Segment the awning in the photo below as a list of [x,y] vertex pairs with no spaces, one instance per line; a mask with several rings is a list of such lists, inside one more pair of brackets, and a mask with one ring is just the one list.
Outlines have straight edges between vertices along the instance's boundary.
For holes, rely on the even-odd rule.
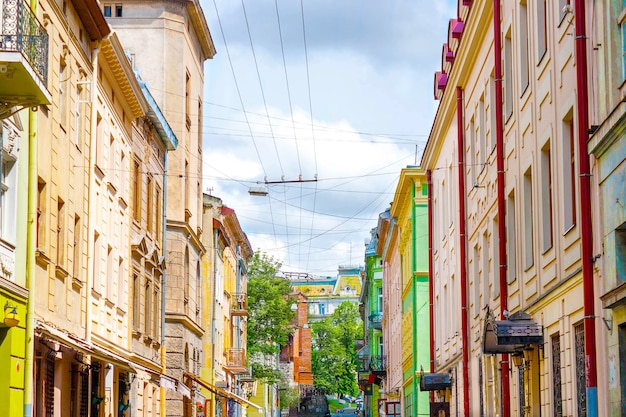
[[184,376],[188,377],[210,391],[214,393],[231,399],[237,402],[242,405],[251,406],[255,408],[260,412],[264,408],[247,400],[235,394],[215,386],[192,374],[185,372]]
[[505,320],[496,320],[488,309],[485,321],[483,340],[483,353],[511,353],[521,350],[525,346],[539,345],[543,344],[543,329],[527,313],[520,311],[512,314]]

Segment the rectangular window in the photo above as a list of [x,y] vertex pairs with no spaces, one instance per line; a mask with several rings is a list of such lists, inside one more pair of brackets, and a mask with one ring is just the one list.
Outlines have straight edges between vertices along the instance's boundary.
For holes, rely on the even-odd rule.
[[189,186],[190,188],[189,173],[189,165],[188,161],[185,161],[185,168],[184,189],[184,196],[185,210],[189,211],[190,203],[189,201],[190,197],[190,191]]
[[573,112],[571,109],[563,120],[562,125],[563,149],[562,158],[563,156],[563,171],[562,175],[563,187],[564,234],[576,224],[576,166],[575,143],[575,136],[573,116]]
[[[160,325],[160,314],[161,310],[160,301],[160,292],[158,284],[155,284],[153,292],[153,308],[154,312],[152,321],[153,329],[152,334],[155,339],[159,340],[160,336],[160,331],[159,333]],[[157,281],[155,282],[160,282],[160,276],[157,275]]]
[[109,139],[108,158],[108,166],[111,171],[110,173],[109,182],[117,188],[117,182],[112,179],[117,176],[118,171],[115,166],[116,160],[115,156],[116,152],[116,148],[115,137],[111,134]]
[[484,306],[488,304],[490,299],[489,294],[489,283],[490,279],[489,268],[489,258],[488,254],[489,246],[489,236],[486,230],[483,234],[483,238],[481,255],[482,259],[482,284],[483,288],[482,293],[482,301],[481,305]]
[[574,326],[575,346],[575,364],[576,386],[576,401],[578,414],[576,415],[579,417],[587,417],[586,398],[587,400],[586,391],[586,382],[584,342],[585,342],[584,331],[584,325],[582,322]]
[[57,265],[63,267],[65,264],[65,229],[64,225],[65,219],[65,205],[64,201],[60,198],[58,198],[57,203],[57,240],[56,244],[57,248]]
[[115,261],[113,253],[113,249],[110,245],[107,248],[107,265],[106,288],[106,297],[108,301],[114,301],[114,283],[115,279],[114,274],[114,265]]
[[504,39],[504,50],[503,57],[504,61],[503,66],[503,77],[504,87],[503,89],[504,97],[503,110],[505,123],[512,116],[513,110],[513,73],[512,50],[511,32],[509,28]]
[[493,72],[490,76],[489,86],[490,90],[490,108],[489,112],[490,122],[490,133],[489,152],[492,153],[496,146],[496,140],[497,136],[496,127],[496,81]]
[[116,5],[115,8],[115,17],[122,17],[122,12],[123,10],[122,5]]
[[[519,74],[520,78],[520,91],[523,95],[529,84],[529,50],[528,45],[529,41],[528,36],[528,10],[526,0],[522,0],[519,4],[519,41],[520,65],[520,70]],[[537,0],[538,4],[543,0]]]
[[624,223],[615,230],[615,240],[616,274],[616,278],[619,283],[626,281],[626,223]]
[[507,199],[506,215],[507,227],[507,235],[506,239],[507,251],[507,275],[509,284],[516,280],[516,238],[517,240],[516,231],[515,194],[512,190]]
[[155,212],[156,216],[155,223],[156,221],[156,226],[155,230],[156,234],[156,241],[160,241],[162,233],[162,200],[160,187],[156,186],[155,192],[155,196],[156,202],[155,200],[156,207]]
[[563,415],[562,393],[561,364],[561,357],[560,336],[558,332],[557,334],[551,336],[552,354],[551,361],[552,359],[552,384],[554,412],[553,415],[556,417],[562,417]]
[[99,236],[98,232],[95,232],[93,240],[94,246],[94,256],[92,262],[93,279],[92,288],[96,293],[100,293],[101,289],[100,275],[101,253],[100,243]]
[[137,158],[133,162],[133,169],[132,173],[133,177],[133,218],[140,223],[141,219],[141,197],[142,189],[141,185],[142,181],[141,163]]
[[492,224],[492,243],[493,252],[494,286],[494,290],[493,294],[494,300],[499,297],[500,293],[500,270],[499,247],[499,243],[498,218],[494,217]]
[[541,150],[541,176],[541,205],[542,227],[542,250],[545,252],[552,248],[553,242],[553,214],[552,191],[551,155],[550,140],[548,140]]
[[377,292],[378,292],[377,309],[378,312],[381,313],[383,312],[383,289],[382,287],[378,287]]
[[472,115],[470,122],[469,133],[468,150],[470,159],[469,162],[469,166],[471,186],[475,185],[476,179],[476,130],[475,119]]
[[152,335],[152,284],[151,279],[147,278],[146,281],[144,297],[144,309],[145,307],[144,318],[145,334],[148,338]]
[[534,227],[533,204],[533,192],[532,190],[533,186],[532,167],[529,167],[527,171],[524,173],[523,182],[523,187],[524,197],[523,201],[524,219],[524,266],[526,270],[534,265],[534,249],[533,245],[534,233],[533,234]]
[[73,252],[72,256],[73,266],[72,264],[73,277],[81,282],[80,275],[80,267],[81,245],[81,220],[79,216],[75,214],[74,218],[73,239]]
[[478,170],[478,172],[481,172],[487,160],[486,147],[486,133],[485,129],[486,123],[486,119],[485,104],[484,95],[481,95],[478,105],[478,128],[479,156],[478,161],[481,165]]
[[480,304],[480,295],[479,272],[479,264],[480,254],[479,250],[478,245],[475,245],[473,249],[473,255],[472,264],[473,276],[474,306],[474,317],[478,317],[480,310],[479,308]]
[[191,103],[191,75],[187,71],[185,81],[185,111],[186,125],[187,131],[191,131],[191,119],[190,115]]
[[45,252],[47,224],[46,221],[47,213],[46,183],[40,177],[38,180],[38,199],[37,222],[37,248],[40,250]]
[[546,0],[536,0],[537,14],[537,57],[537,62],[540,62],[547,51],[547,4]]
[[621,50],[622,59],[622,79],[626,79],[626,2],[622,0],[621,4],[621,8],[620,12],[618,16],[618,24],[620,28],[621,34],[621,45],[622,51]]
[[154,220],[153,217],[154,210],[153,209],[153,179],[151,175],[147,175],[147,200],[146,205],[147,213],[146,217],[147,225],[147,230],[150,235],[153,231]]
[[96,149],[95,151],[96,155],[95,162],[97,166],[101,169],[105,166],[103,164],[104,162],[104,155],[103,155],[105,135],[104,130],[104,123],[102,117],[98,112],[96,120]]
[[70,73],[65,57],[61,57],[59,67],[59,83],[58,87],[59,95],[58,99],[59,111],[59,121],[62,129],[65,132],[67,128],[68,110],[68,105],[67,103],[69,94],[68,93],[68,89]]
[[116,301],[117,307],[126,312],[127,305],[127,301],[125,297],[126,296],[125,291],[127,285],[126,280],[125,262],[123,257],[118,257],[117,284],[117,299]]
[[109,5],[105,5],[104,8],[104,16],[107,17],[111,17],[111,6]]
[[140,283],[140,279],[138,273],[134,272],[133,275],[132,300],[132,317],[133,331],[139,331],[140,327],[140,292],[141,288]]

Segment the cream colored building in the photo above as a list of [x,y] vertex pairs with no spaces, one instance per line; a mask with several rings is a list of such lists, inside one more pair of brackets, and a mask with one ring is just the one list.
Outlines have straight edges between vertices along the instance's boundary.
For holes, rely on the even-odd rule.
[[[443,47],[441,71],[436,74],[434,91],[440,103],[421,165],[431,174],[433,261],[435,344],[434,356],[436,372],[451,372],[456,385],[449,392],[451,410],[458,410],[461,415],[507,416],[512,415],[597,415],[607,415],[605,390],[585,389],[585,350],[583,265],[582,240],[584,225],[592,219],[582,217],[579,175],[577,67],[589,63],[577,61],[575,31],[577,11],[569,1],[530,2],[520,1],[458,1],[458,14],[450,23],[447,43]],[[504,340],[502,330],[516,328],[530,337],[513,346]],[[601,341],[608,331],[598,316],[586,322]],[[496,89],[501,87],[503,92],[500,125]],[[504,226],[506,247],[499,247],[499,224]],[[586,22],[590,29],[596,21],[589,4]],[[607,357],[599,354],[598,361],[588,366],[601,369]],[[597,315],[602,315],[597,296],[592,303]],[[523,311],[533,319],[515,322]],[[494,19],[494,4],[499,5],[501,19]],[[502,126],[502,147],[498,147],[498,127]],[[597,270],[594,266],[591,282],[598,282]],[[495,62],[502,62],[502,78],[497,71]],[[498,156],[502,156],[503,169],[498,173]],[[512,355],[492,354],[489,348]],[[592,57],[592,44],[586,43],[586,49]],[[496,50],[494,38],[502,45]]]
[[247,366],[247,355],[246,351],[247,339],[246,325],[248,312],[247,293],[247,264],[253,253],[249,242],[239,223],[235,211],[223,204],[220,198],[205,194],[203,202],[203,243],[207,249],[203,259],[204,294],[206,298],[204,315],[209,321],[208,330],[203,339],[204,354],[201,377],[199,382],[208,401],[206,407],[207,415],[221,417],[234,414],[239,415],[250,407],[261,409],[247,399],[254,394],[255,384],[251,377],[250,370]]
[[202,119],[204,75],[203,70],[204,61],[213,57],[215,52],[210,33],[199,1],[177,2],[158,0],[154,1],[139,1],[103,2],[102,7],[109,23],[119,36],[135,68],[139,70],[141,78],[149,84],[152,93],[179,142],[178,148],[169,154],[167,164],[167,227],[165,287],[165,339],[167,375],[188,385],[179,384],[179,392],[167,391],[167,415],[193,416],[198,403],[205,401],[198,391],[197,384],[184,375],[199,376],[204,354],[202,342],[208,323],[202,321],[201,258],[205,250],[202,240]]

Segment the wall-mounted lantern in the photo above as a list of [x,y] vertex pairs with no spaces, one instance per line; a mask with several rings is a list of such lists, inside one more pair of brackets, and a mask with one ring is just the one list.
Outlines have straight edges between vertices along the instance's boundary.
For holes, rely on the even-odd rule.
[[16,306],[11,306],[7,300],[7,302],[4,307],[4,316],[3,325],[10,328],[14,327],[18,325],[20,320],[19,319]]

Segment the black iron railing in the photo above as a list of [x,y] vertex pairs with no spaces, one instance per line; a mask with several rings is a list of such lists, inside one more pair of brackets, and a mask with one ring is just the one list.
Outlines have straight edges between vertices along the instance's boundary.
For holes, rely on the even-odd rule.
[[386,372],[387,364],[387,359],[385,355],[372,355],[371,357],[370,355],[369,365],[369,369],[370,371],[375,373],[380,372]]
[[382,312],[378,312],[376,313],[370,314],[368,318],[373,327],[377,328],[381,328],[380,327],[382,323],[383,314]]
[[45,86],[47,84],[48,50],[48,35],[41,24],[37,20],[35,15],[26,2],[22,0],[1,0],[2,10],[0,25],[0,51],[7,52],[19,52],[26,58],[35,72],[39,77]]

